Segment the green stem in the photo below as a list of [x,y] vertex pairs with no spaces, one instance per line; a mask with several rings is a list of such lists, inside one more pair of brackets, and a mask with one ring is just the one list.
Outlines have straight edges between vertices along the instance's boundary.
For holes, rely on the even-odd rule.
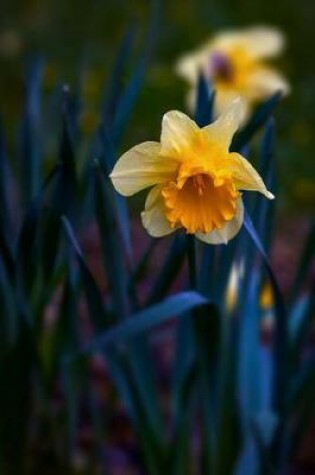
[[[195,337],[197,363],[199,370],[199,384],[201,401],[201,405],[203,413],[202,425],[201,429],[203,442],[201,462],[201,473],[213,474],[213,439],[212,432],[213,422],[212,417],[210,381],[209,380],[211,369],[209,366],[210,363],[206,349],[207,345],[205,338],[207,339],[204,326],[205,320],[210,315],[205,315],[203,309],[196,309],[193,313],[193,325]],[[196,251],[196,240],[194,235],[187,235],[187,248],[188,268],[190,287],[193,290],[198,290],[198,275]]]
[[186,238],[187,242],[187,248],[188,266],[189,278],[190,288],[193,290],[197,290],[197,275],[196,254],[196,245],[195,236],[191,234],[187,234]]

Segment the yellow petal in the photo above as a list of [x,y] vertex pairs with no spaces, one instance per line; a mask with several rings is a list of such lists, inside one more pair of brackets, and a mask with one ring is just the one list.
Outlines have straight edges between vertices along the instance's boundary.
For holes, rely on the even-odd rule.
[[156,142],[144,142],[132,148],[120,157],[110,175],[110,177],[116,190],[124,196],[129,196],[151,186],[168,181],[174,176],[178,164],[174,160],[160,156],[160,144]]
[[164,114],[162,122],[161,143],[161,152],[163,155],[176,157],[180,155],[183,150],[188,148],[196,135],[200,133],[200,129],[193,120],[183,113],[175,110],[174,111],[170,111]]
[[246,159],[237,153],[229,153],[229,159],[228,168],[232,173],[235,185],[239,190],[244,190],[257,191],[261,193],[270,199],[274,199],[274,195],[268,191],[262,179],[258,173]]
[[197,232],[196,237],[200,240],[209,244],[226,244],[233,238],[234,238],[239,231],[242,225],[244,217],[244,208],[243,203],[240,197],[237,202],[237,210],[236,215],[221,228],[206,234],[198,233]]
[[282,75],[276,71],[270,68],[260,68],[248,78],[248,95],[253,99],[259,99],[264,98],[280,90],[286,96],[290,91],[290,87],[288,83]]
[[175,231],[175,228],[171,227],[169,222],[166,217],[164,200],[161,194],[162,186],[155,186],[149,193],[146,200],[145,205],[145,210],[141,214],[142,221],[143,225],[149,234],[153,237],[161,237],[169,234]]
[[228,151],[230,145],[233,137],[240,124],[243,117],[243,113],[244,107],[243,102],[239,97],[232,102],[224,112],[220,115],[216,121],[202,129],[203,133],[207,135],[211,142],[216,143],[221,145],[224,150]]

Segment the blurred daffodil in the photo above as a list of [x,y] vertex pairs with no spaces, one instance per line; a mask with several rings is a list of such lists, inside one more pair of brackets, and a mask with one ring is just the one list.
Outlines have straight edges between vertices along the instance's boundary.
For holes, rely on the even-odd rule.
[[274,298],[272,289],[270,284],[266,283],[262,288],[260,295],[260,305],[263,310],[269,310],[273,308],[274,304]]
[[[244,277],[245,269],[243,259],[239,262],[235,262],[232,264],[228,281],[225,297],[226,307],[229,312],[233,312],[237,307],[241,293],[241,289],[244,284]],[[272,288],[270,283],[266,282],[262,287],[259,294],[259,304],[260,308],[263,312],[264,318],[272,316],[272,312],[274,307],[274,298]]]
[[277,29],[265,27],[257,27],[238,31],[238,30],[219,34],[214,39],[209,41],[199,49],[182,57],[176,65],[176,72],[190,83],[192,87],[188,97],[190,108],[194,107],[196,92],[196,86],[199,74],[202,73],[213,85],[216,91],[215,108],[218,115],[235,97],[240,96],[244,99],[245,107],[243,120],[247,117],[252,105],[278,91],[284,94],[289,92],[289,84],[280,73],[267,64],[266,60],[278,56],[283,49],[284,43],[283,35]]
[[208,126],[201,128],[186,115],[178,111],[170,111],[164,115],[160,142],[144,142],[127,151],[117,162],[110,176],[116,190],[123,195],[130,196],[146,188],[154,186],[147,196],[145,210],[141,213],[143,225],[151,236],[158,237],[172,233],[176,229],[183,228],[187,233],[194,234],[203,241],[214,244],[226,243],[236,235],[243,223],[243,206],[240,190],[259,191],[271,200],[274,196],[268,191],[259,175],[246,159],[237,153],[229,153],[232,138],[238,127],[242,114],[242,101],[236,100],[215,122]]
[[232,312],[236,307],[238,300],[240,292],[240,288],[241,282],[244,276],[244,262],[242,261],[240,262],[234,262],[231,268],[227,286],[226,289],[225,300],[228,311]]

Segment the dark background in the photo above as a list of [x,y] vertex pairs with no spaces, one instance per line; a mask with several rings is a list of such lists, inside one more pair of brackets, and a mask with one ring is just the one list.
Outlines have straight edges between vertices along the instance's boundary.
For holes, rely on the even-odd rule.
[[[157,44],[135,112],[129,126],[124,148],[143,140],[158,138],[162,113],[173,108],[185,109],[185,94],[188,86],[174,74],[174,63],[180,54],[196,47],[218,30],[261,24],[279,26],[287,36],[287,47],[285,53],[276,63],[288,78],[292,86],[291,96],[284,100],[277,112],[278,143],[277,150],[280,192],[278,196],[278,208],[285,214],[293,212],[309,214],[314,208],[315,199],[314,185],[315,75],[315,53],[314,36],[315,0],[163,0],[161,4],[161,18]],[[89,134],[97,124],[99,107],[107,77],[120,41],[129,24],[133,23],[137,29],[137,42],[134,55],[141,46],[148,24],[150,5],[146,0],[92,0],[88,1],[40,0],[21,1],[3,0],[1,4],[0,57],[1,76],[0,81],[0,115],[8,134],[8,140],[13,142],[13,131],[21,111],[23,92],[23,80],[28,59],[37,52],[45,57],[44,84],[44,94],[48,94],[58,83],[68,82],[74,90],[82,89],[84,99],[81,123],[84,130]]]

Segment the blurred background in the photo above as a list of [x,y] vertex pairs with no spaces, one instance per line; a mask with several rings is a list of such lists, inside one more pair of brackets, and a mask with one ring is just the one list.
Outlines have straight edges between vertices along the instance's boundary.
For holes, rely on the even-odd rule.
[[[196,47],[218,30],[259,24],[274,25],[282,29],[287,38],[286,52],[276,63],[292,83],[292,94],[283,101],[277,112],[279,184],[278,207],[283,215],[308,215],[314,210],[315,198],[314,180],[315,170],[313,154],[315,121],[315,60],[313,23],[315,16],[315,2],[311,0],[254,0],[174,0],[162,2],[159,37],[133,119],[129,125],[123,149],[142,140],[155,139],[159,136],[161,116],[165,111],[175,108],[184,110],[187,85],[174,74],[174,63],[181,54]],[[10,136],[20,114],[22,105],[24,73],[31,58],[36,52],[44,58],[44,94],[50,94],[59,83],[66,82],[74,89],[83,93],[81,124],[84,131],[89,135],[98,124],[99,104],[102,98],[108,72],[112,66],[119,43],[128,27],[133,24],[137,31],[137,40],[141,45],[148,23],[150,4],[144,0],[93,0],[89,1],[37,0],[12,1],[2,0],[1,5],[0,56],[1,75],[0,80],[0,116],[9,135],[7,139],[11,145],[15,138]]]

